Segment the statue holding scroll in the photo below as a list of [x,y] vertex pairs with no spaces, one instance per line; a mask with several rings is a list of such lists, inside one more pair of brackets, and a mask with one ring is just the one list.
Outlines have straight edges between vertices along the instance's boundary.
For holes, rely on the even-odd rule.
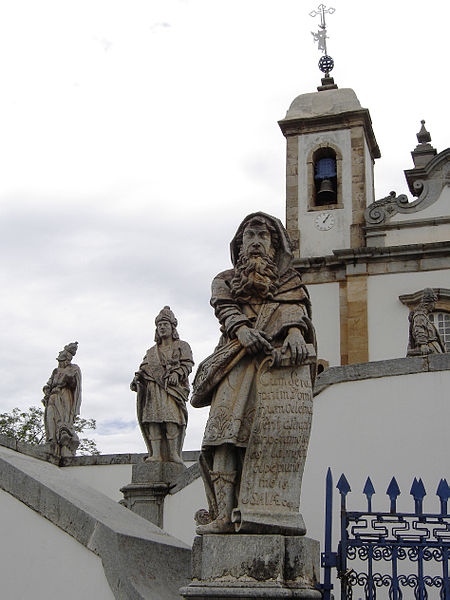
[[50,378],[43,389],[44,395],[43,403],[45,408],[44,416],[46,439],[52,453],[58,456],[73,456],[79,445],[79,438],[73,427],[75,417],[79,415],[81,402],[81,372],[79,367],[71,362],[77,351],[78,342],[67,344],[57,357],[58,367],[54,369]]
[[180,340],[177,330],[177,320],[169,307],[165,306],[155,319],[156,330],[155,335],[156,345],[148,350],[131,384],[131,390],[137,392],[137,410],[139,424],[149,452],[146,462],[172,462],[183,464],[181,454],[187,421],[186,403],[189,393],[188,376],[192,370],[193,362],[191,349],[188,343]]
[[211,302],[221,326],[222,335],[215,352],[201,363],[195,377],[191,402],[194,407],[211,406],[202,444],[200,466],[208,500],[210,523],[198,525],[197,534],[234,532],[304,534],[306,530],[299,511],[300,488],[311,424],[312,404],[312,383],[315,373],[315,339],[308,293],[292,264],[293,259],[288,235],[280,220],[259,212],[246,216],[231,243],[232,269],[222,272],[213,280]]

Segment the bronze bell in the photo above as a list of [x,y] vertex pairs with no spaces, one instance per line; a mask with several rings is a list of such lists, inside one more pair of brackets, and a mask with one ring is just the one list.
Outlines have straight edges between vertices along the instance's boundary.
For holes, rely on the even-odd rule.
[[336,202],[336,193],[334,189],[332,181],[329,179],[323,179],[320,185],[320,188],[317,194],[317,199],[319,204],[332,204]]

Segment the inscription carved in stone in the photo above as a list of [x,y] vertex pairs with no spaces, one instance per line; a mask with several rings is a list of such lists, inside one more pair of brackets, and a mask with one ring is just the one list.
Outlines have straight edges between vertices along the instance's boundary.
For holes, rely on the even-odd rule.
[[264,530],[269,532],[271,525],[279,532],[285,529],[285,533],[305,534],[306,530],[299,510],[301,482],[306,458],[312,419],[313,397],[311,383],[310,369],[307,365],[270,367],[271,359],[266,359],[261,365],[257,377],[256,407],[252,429],[244,463],[238,507],[233,514],[233,519],[238,523],[237,530],[247,532],[259,532],[259,523],[264,523]]

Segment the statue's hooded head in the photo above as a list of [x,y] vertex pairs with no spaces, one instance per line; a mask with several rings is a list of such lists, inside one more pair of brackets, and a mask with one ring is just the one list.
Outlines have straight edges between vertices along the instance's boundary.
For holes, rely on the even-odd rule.
[[[158,323],[165,322],[170,323],[172,331],[172,340],[178,340],[179,336],[176,328],[178,323],[176,318],[174,314],[171,310],[169,306],[165,306],[160,312],[155,319],[155,324],[157,328]],[[158,330],[156,327],[155,336],[155,342],[159,345],[161,342],[161,338],[158,332]]]
[[286,231],[279,220],[262,212],[258,212],[249,215],[244,219],[231,243],[231,256],[235,271],[234,276],[230,284],[232,296],[239,301],[246,301],[253,297],[268,299],[274,298],[279,285],[279,278],[290,268],[292,261],[292,254],[290,242]]
[[244,232],[248,225],[255,224],[260,226],[265,225],[269,231],[271,239],[272,248],[274,253],[272,257],[277,267],[279,275],[282,276],[291,266],[293,255],[289,237],[285,228],[279,219],[259,211],[246,216],[239,226],[237,231],[230,245],[232,263],[235,267],[241,254]]

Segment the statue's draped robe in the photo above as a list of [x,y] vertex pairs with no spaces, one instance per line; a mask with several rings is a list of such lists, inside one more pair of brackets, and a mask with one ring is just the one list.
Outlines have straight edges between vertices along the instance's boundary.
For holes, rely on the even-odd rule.
[[410,325],[409,328],[409,339],[407,355],[418,355],[422,353],[420,347],[426,345],[431,353],[442,353],[446,352],[445,346],[437,329],[434,324],[430,321],[427,311],[419,308],[412,311],[409,316]]
[[[144,437],[149,445],[148,430],[141,424],[146,423],[174,423],[178,425],[184,430],[187,423],[187,410],[185,405],[189,394],[188,376],[192,369],[193,362],[192,353],[190,347],[186,342],[179,340],[174,340],[170,346],[163,349],[161,346],[156,345],[148,350],[139,368],[139,372],[141,384],[138,386],[137,405],[138,420]],[[178,384],[174,386],[168,383],[168,376],[175,372],[178,376]],[[182,445],[184,433],[180,440]]]
[[[233,269],[220,274],[213,280],[211,304],[221,325],[222,336],[215,352],[200,365],[194,381],[192,402],[193,406],[211,406],[202,444],[200,463],[210,506],[210,513],[213,517],[217,509],[211,477],[213,466],[214,446],[230,444],[243,450],[237,450],[241,461],[237,468],[240,470],[252,425],[255,406],[255,377],[259,365],[266,356],[262,353],[255,357],[246,354],[236,337],[236,330],[243,325],[266,332],[274,348],[281,347],[291,327],[300,329],[306,342],[316,345],[314,331],[310,318],[310,303],[308,294],[298,275],[293,269],[289,269],[280,276],[280,285],[274,297],[270,300],[254,299],[239,303],[232,298],[230,286],[234,273]],[[315,374],[312,368],[312,380]]]
[[[48,400],[45,409],[45,414],[44,418],[47,437],[48,441],[53,442],[57,441],[58,428],[62,425],[72,428],[75,417],[79,415],[81,402],[81,371],[78,365],[70,364],[65,367],[59,367],[54,369],[50,378],[46,385],[48,388]],[[49,432],[54,432],[54,437]]]

